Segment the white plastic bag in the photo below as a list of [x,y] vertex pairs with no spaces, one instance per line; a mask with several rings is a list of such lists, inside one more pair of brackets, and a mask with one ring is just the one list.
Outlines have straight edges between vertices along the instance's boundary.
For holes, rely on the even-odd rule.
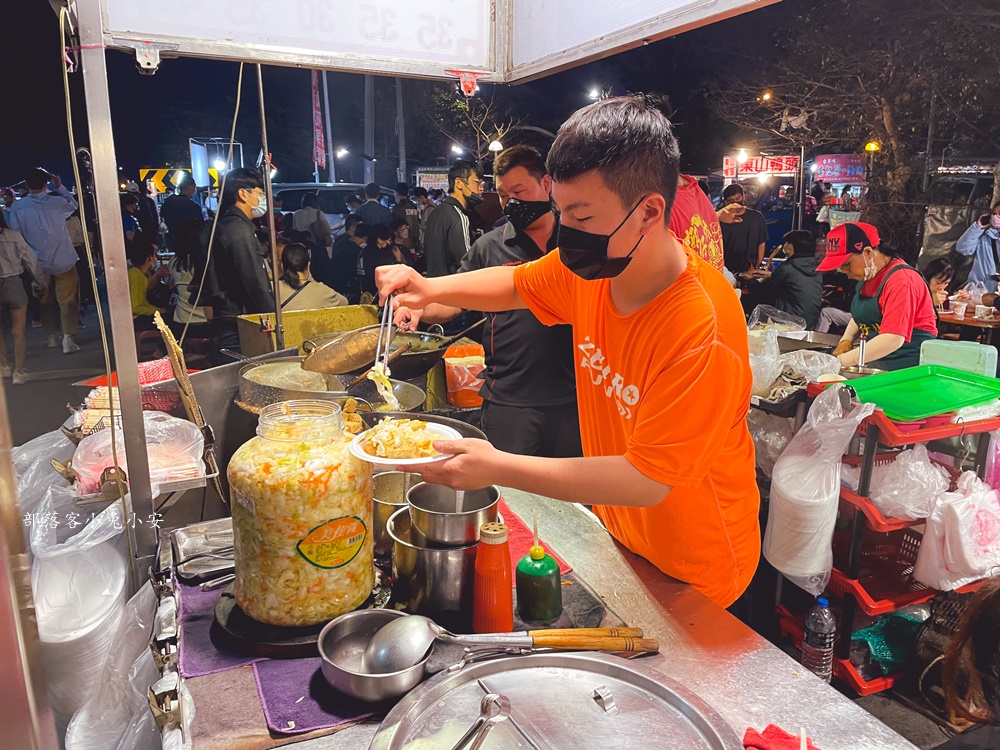
[[841,385],[835,385],[819,395],[809,413],[806,423],[792,439],[774,466],[763,552],[769,562],[794,583],[815,596],[821,594],[828,583],[833,564],[832,539],[839,501],[841,459],[859,424],[874,411],[874,404],[864,404],[845,415],[840,402]]
[[[204,438],[197,426],[186,420],[155,411],[143,411],[151,483],[155,485],[171,480],[189,478],[203,475]],[[77,485],[78,494],[83,495],[98,493],[101,489],[100,478],[103,471],[113,464],[111,440],[111,430],[104,430],[82,439],[73,457],[73,467],[78,474]],[[123,432],[116,429],[115,436],[120,467],[128,474]]]
[[992,489],[971,472],[966,472],[959,478],[956,491],[942,495],[927,523],[913,573],[916,580],[932,588],[945,591],[957,589],[981,578],[995,574],[1000,568],[1000,491]]
[[161,677],[148,645],[157,608],[156,596],[149,581],[129,601],[104,665],[97,694],[89,699],[73,716],[66,733],[66,750],[99,750],[117,746],[138,712],[150,713],[146,689]]
[[771,306],[759,305],[752,312],[748,321],[748,329],[755,330],[764,328],[784,332],[801,331],[806,330],[806,323],[805,319],[781,311]]
[[775,462],[781,454],[793,436],[792,421],[791,419],[768,414],[758,409],[750,409],[747,416],[748,426],[754,443],[756,462],[757,466],[765,477],[771,478]]
[[124,524],[119,502],[88,519],[76,506],[72,487],[50,487],[40,506],[40,515],[46,520],[31,526],[31,545],[35,558],[32,565],[32,588],[43,663],[46,671],[49,699],[61,734],[71,716],[98,688],[104,663],[124,612],[127,572],[127,558],[123,543]]
[[30,562],[30,534],[33,527],[39,520],[39,507],[48,490],[53,487],[69,487],[68,482],[56,472],[51,463],[53,459],[65,463],[72,458],[76,446],[59,430],[42,435],[12,451],[12,457],[17,479],[18,500],[26,544],[29,549]]

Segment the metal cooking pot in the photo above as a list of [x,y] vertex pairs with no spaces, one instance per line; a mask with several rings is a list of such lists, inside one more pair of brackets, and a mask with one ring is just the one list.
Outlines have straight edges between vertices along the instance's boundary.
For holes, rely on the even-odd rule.
[[[269,385],[252,380],[246,375],[252,370],[269,365],[302,362],[303,357],[287,357],[247,363],[240,370],[238,406],[251,413],[258,413],[261,408],[270,404],[295,399],[310,399],[331,400],[342,405],[350,398],[355,398],[362,409],[372,406],[376,414],[389,413],[379,411],[379,406],[386,406],[372,381],[364,381],[348,393],[345,388],[354,378],[350,376],[325,375],[328,390],[303,390]],[[408,413],[420,410],[426,399],[426,393],[418,386],[392,379],[393,392],[400,403],[400,410]]]
[[409,507],[398,510],[390,517],[386,529],[393,542],[393,600],[405,607],[408,612],[428,616],[447,629],[463,633],[471,632],[471,616],[473,603],[475,560],[478,542],[459,547],[430,548],[420,534],[411,525]]
[[412,527],[434,544],[438,545],[459,546],[477,542],[480,537],[480,527],[485,523],[497,520],[499,503],[501,496],[499,488],[494,485],[481,489],[464,491],[463,512],[456,512],[457,492],[452,488],[436,484],[420,483],[413,486],[407,494]]
[[[472,330],[486,322],[484,318],[457,335],[449,337],[429,332],[395,332],[390,345],[390,353],[407,343],[411,343],[411,349],[399,357],[390,367],[393,377],[402,380],[412,380],[426,375],[436,364],[442,360],[448,347]],[[302,343],[302,347],[307,356],[324,344],[344,336],[344,334],[330,334],[315,337]],[[357,336],[363,331],[377,331],[379,326],[370,326],[351,333]],[[353,372],[359,373],[374,361],[374,345],[371,354],[372,360]]]

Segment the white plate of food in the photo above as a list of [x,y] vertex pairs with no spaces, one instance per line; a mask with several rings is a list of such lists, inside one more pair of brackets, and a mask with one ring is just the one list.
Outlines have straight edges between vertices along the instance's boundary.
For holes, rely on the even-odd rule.
[[447,426],[417,419],[394,419],[386,418],[368,430],[357,435],[350,444],[350,451],[355,457],[373,464],[392,466],[413,466],[433,463],[450,457],[454,454],[441,454],[433,449],[432,445],[435,440],[455,440],[462,439],[462,435],[456,430]]

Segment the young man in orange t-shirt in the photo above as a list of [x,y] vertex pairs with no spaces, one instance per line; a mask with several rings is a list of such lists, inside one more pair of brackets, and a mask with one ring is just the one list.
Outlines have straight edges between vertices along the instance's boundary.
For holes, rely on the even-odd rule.
[[[722,607],[729,607],[744,595],[758,563],[760,546],[753,446],[746,424],[752,382],[745,325],[740,304],[722,275],[682,245],[668,229],[679,174],[679,152],[669,121],[654,102],[641,96],[603,100],[575,113],[561,128],[548,157],[555,201],[561,212],[557,251],[517,268],[499,267],[429,280],[402,266],[379,268],[377,279],[383,297],[396,293],[394,304],[420,310],[432,302],[490,312],[528,307],[545,325],[568,323],[573,325],[583,458],[543,458],[505,454],[483,441],[441,441],[437,449],[457,456],[422,468],[423,480],[465,489],[501,484],[557,499],[591,505],[615,538],[668,574],[693,585]],[[744,597],[736,608],[745,620],[748,611]]]

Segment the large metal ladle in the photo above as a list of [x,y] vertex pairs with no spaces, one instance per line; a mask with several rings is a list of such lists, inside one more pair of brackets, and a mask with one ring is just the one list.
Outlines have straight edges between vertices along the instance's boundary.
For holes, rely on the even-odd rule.
[[436,639],[467,646],[491,646],[517,648],[547,648],[590,651],[629,652],[658,652],[658,640],[643,638],[642,629],[622,628],[560,629],[506,633],[458,635],[446,630],[427,617],[416,615],[409,615],[392,621],[377,631],[370,641],[362,657],[362,671],[373,674],[389,673],[405,669],[421,661]]

